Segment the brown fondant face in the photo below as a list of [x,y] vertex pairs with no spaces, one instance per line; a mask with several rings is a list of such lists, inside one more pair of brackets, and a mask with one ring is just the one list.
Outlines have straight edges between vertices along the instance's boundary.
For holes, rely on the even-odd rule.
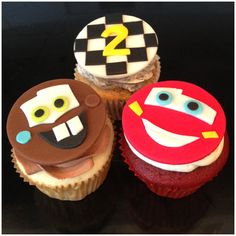
[[23,158],[36,163],[44,165],[53,165],[69,161],[80,157],[87,152],[97,139],[101,132],[105,124],[106,116],[105,106],[101,101],[99,95],[87,85],[77,81],[66,79],[61,79],[57,80],[52,80],[38,85],[25,92],[16,102],[13,106],[9,114],[7,124],[7,131],[10,142],[17,154]]

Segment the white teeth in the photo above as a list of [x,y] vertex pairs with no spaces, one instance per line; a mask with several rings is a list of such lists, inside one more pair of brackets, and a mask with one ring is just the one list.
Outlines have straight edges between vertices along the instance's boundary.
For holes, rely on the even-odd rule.
[[65,123],[63,123],[53,128],[52,129],[56,138],[58,142],[70,136],[70,134],[68,130],[68,128],[67,128]]
[[149,136],[156,142],[164,146],[171,147],[180,147],[195,141],[200,138],[199,137],[183,135],[178,134],[170,132],[159,127],[153,124],[149,121],[145,119],[142,119],[146,131]]
[[[56,126],[57,127],[52,128],[52,129],[57,141],[58,142],[70,136],[70,133],[71,132],[72,135],[76,135],[84,129],[83,125],[79,117],[77,116],[74,117],[66,122]],[[68,125],[68,127],[66,126]],[[70,132],[68,131],[70,130]],[[67,122],[67,125],[66,124]]]
[[72,135],[76,135],[84,129],[82,128],[84,128],[82,123],[79,117],[77,116],[75,117],[74,117],[66,122],[72,134]]

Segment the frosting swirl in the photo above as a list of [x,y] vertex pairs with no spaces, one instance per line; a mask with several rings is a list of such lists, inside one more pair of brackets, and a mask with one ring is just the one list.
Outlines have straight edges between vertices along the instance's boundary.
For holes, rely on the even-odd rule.
[[149,65],[145,68],[139,72],[133,75],[128,76],[119,78],[115,78],[111,79],[94,76],[94,75],[90,73],[86,70],[78,63],[77,65],[77,69],[79,73],[97,86],[103,89],[108,89],[121,88],[129,90],[131,92],[135,91],[142,87],[145,83],[148,80],[152,78],[154,74],[153,72],[158,66],[159,57],[160,56],[156,55]]

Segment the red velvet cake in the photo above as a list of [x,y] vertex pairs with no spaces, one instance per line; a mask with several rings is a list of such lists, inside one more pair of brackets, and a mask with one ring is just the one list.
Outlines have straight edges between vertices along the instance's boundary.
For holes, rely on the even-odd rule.
[[123,134],[121,136],[121,148],[125,161],[136,176],[146,183],[149,189],[159,195],[174,198],[180,198],[188,195],[194,192],[200,187],[217,175],[226,163],[229,150],[229,142],[226,130],[226,120],[224,112],[221,106],[217,100],[205,90],[193,84],[179,81],[165,81],[146,86],[131,96],[123,110],[122,118]]

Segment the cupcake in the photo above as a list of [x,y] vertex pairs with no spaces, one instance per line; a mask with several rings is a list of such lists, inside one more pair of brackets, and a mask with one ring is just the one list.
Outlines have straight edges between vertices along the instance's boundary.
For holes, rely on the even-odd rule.
[[132,16],[126,15],[114,14],[98,18],[91,22],[83,28],[77,36],[74,43],[74,53],[77,63],[75,70],[75,79],[89,84],[101,97],[104,101],[110,114],[113,119],[120,120],[123,107],[126,101],[132,93],[136,91],[145,85],[152,83],[158,80],[160,75],[160,67],[159,58],[157,54],[158,44],[158,40],[155,32],[149,24],[142,19]]
[[12,156],[15,167],[17,171],[23,179],[31,185],[35,185],[38,189],[50,197],[62,200],[80,200],[96,190],[103,182],[109,170],[114,139],[114,133],[112,124],[107,115],[105,107],[101,99],[94,90],[84,83],[68,79],[59,79],[45,82],[35,86],[20,96],[13,106],[8,116],[7,125],[7,132],[9,140],[12,146]]
[[229,143],[226,128],[226,120],[224,112],[221,106],[215,98],[202,88],[190,83],[178,81],[165,81],[146,86],[131,96],[124,108],[122,116],[122,121],[123,133],[120,141],[121,145],[122,154],[126,162],[135,175],[143,181],[150,190],[161,196],[172,198],[181,198],[191,194],[218,174],[226,163],[229,149]]

